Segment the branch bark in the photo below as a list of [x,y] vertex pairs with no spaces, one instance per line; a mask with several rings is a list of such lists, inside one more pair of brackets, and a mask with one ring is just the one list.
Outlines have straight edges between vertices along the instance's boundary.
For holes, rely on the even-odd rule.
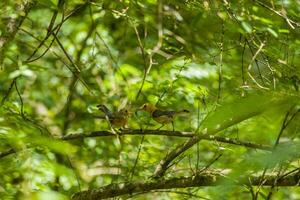
[[[191,132],[178,131],[156,130],[125,130],[120,132],[119,133],[120,136],[129,135],[141,135],[139,136],[146,135],[164,136],[173,137],[178,137],[191,138],[197,135]],[[259,149],[262,150],[271,151],[272,147],[267,145],[252,143],[253,142],[244,141],[232,138],[216,136],[214,135],[210,135],[204,134],[206,135],[198,135],[199,138],[203,140],[215,141],[225,143],[242,146],[249,148]],[[71,134],[61,137],[61,139],[65,140],[69,140],[80,139],[90,137],[101,137],[114,136],[116,135],[108,131],[92,131],[94,132],[84,133],[77,133]]]
[[[191,138],[195,136],[195,134],[191,132],[176,131],[158,130],[126,130],[119,133],[120,136],[131,135],[137,135],[141,136],[148,135],[159,136],[176,137]],[[200,135],[199,137],[203,140],[214,141],[241,146],[248,148],[257,149],[268,151],[272,151],[272,147],[268,145],[259,144],[246,141],[244,141],[232,138],[216,136],[212,135]],[[79,133],[69,134],[61,137],[60,139],[65,140],[73,140],[86,138],[93,137],[115,137],[116,135],[108,131],[92,131],[94,132],[84,133]],[[10,148],[2,152],[0,152],[0,159],[12,154],[16,153],[16,150]]]
[[[162,179],[147,181],[141,181],[125,183],[113,184],[108,185],[97,189],[93,189],[80,192],[76,193],[72,196],[72,200],[90,200],[110,198],[119,196],[124,195],[131,195],[135,193],[141,193],[149,192],[153,190],[163,189],[186,188],[193,187],[210,186],[223,185],[221,184],[232,185],[243,185],[243,184],[256,186],[261,184],[260,177],[256,176],[252,176],[238,180],[232,180],[220,174],[206,173],[208,174],[200,174],[192,176],[187,177],[173,178],[166,180]],[[285,176],[277,180],[277,186],[299,186],[300,175],[299,173],[300,172]],[[267,175],[264,180],[263,186],[271,186],[276,178],[278,178],[277,175]],[[222,181],[226,181],[225,183]]]

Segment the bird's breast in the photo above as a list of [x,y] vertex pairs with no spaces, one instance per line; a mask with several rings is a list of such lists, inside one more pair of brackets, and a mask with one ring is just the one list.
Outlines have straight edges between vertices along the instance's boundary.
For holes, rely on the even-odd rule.
[[122,127],[126,125],[128,121],[126,118],[120,117],[114,117],[116,118],[111,118],[110,121],[111,124],[116,127]]

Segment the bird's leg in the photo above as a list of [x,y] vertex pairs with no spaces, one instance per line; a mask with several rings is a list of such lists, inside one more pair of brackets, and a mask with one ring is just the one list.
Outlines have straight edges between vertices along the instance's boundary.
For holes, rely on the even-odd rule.
[[108,116],[106,115],[105,117],[110,129],[112,130],[110,131],[114,134],[117,134],[110,121]]
[[120,145],[122,144],[121,142],[120,133],[119,135],[119,130],[116,129],[112,127],[112,124],[108,121],[111,131],[114,135],[116,135],[118,141]]
[[165,124],[161,124],[163,125],[161,126],[157,129],[155,130],[160,130],[161,128],[165,126]]
[[119,133],[123,130],[120,128],[119,130],[115,128],[114,129],[111,125],[111,129],[113,133],[114,134],[115,134],[120,145],[122,145],[121,140],[121,134]]
[[140,129],[141,133],[143,130],[143,128],[141,126]]
[[172,122],[172,126],[173,132],[175,131],[174,124],[173,120]]

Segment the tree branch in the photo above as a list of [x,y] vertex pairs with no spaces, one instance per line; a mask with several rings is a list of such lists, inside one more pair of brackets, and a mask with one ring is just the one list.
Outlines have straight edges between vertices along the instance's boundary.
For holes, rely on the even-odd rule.
[[[192,187],[210,186],[223,185],[225,180],[227,185],[241,185],[243,184],[260,185],[260,177],[254,176],[247,177],[240,180],[232,180],[228,178],[221,174],[205,173],[207,174],[199,174],[195,176],[183,177],[167,179],[166,180],[162,179],[147,181],[141,181],[125,183],[113,184],[108,185],[97,189],[93,189],[80,192],[76,193],[72,196],[72,200],[90,200],[110,198],[119,196],[124,195],[130,195],[134,193],[149,192],[153,190],[162,189],[187,188]],[[277,186],[299,186],[300,173],[294,173],[294,174],[283,177],[277,180]],[[279,178],[275,175],[267,175],[265,181],[262,186],[271,186],[276,178]]]
[[[272,151],[272,147],[268,145],[259,144],[246,141],[239,140],[234,138],[223,137],[211,135],[200,135],[199,137],[203,140],[213,141],[230,144],[241,146],[248,148],[258,149],[268,151]],[[191,132],[172,131],[162,130],[125,130],[119,133],[120,136],[131,135],[138,135],[142,136],[147,135],[159,136],[176,137],[190,138],[194,136],[195,136],[195,134]],[[86,138],[91,137],[115,137],[116,135],[108,131],[92,131],[94,132],[84,133],[79,133],[69,134],[61,137],[60,139],[65,140],[73,140]],[[9,155],[13,154],[17,151],[11,148],[1,152],[0,153],[0,159]]]
[[[162,136],[177,137],[185,137],[190,138],[194,136],[196,136],[197,135],[191,132],[176,131],[158,130],[125,130],[120,132],[119,133],[120,136],[129,135],[141,135],[139,136],[148,135]],[[259,149],[262,150],[271,151],[273,147],[266,145],[258,144],[246,141],[244,141],[232,138],[216,136],[212,135],[208,135],[204,134],[206,135],[199,135],[199,138],[203,140],[215,141],[225,143],[237,145],[242,146],[249,148]],[[91,137],[101,137],[114,136],[116,135],[108,131],[92,131],[94,132],[84,133],[79,133],[71,134],[61,137],[61,139],[66,140],[71,140],[84,138]]]

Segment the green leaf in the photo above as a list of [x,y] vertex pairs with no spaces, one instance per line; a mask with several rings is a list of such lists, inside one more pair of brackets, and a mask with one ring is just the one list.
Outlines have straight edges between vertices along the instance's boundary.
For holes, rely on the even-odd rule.
[[241,24],[242,24],[242,26],[247,33],[251,33],[252,32],[252,28],[251,25],[246,22],[243,21]]
[[272,34],[273,36],[277,38],[278,36],[278,35],[273,29],[269,28],[267,28],[268,32]]
[[57,5],[56,0],[40,0],[37,2],[49,8],[53,9],[57,9]]
[[225,129],[236,124],[260,114],[265,111],[269,109],[278,107],[283,106],[290,106],[296,103],[295,97],[291,96],[273,95],[269,93],[264,94],[256,95],[250,95],[246,97],[238,99],[226,104],[219,107],[216,110],[209,113],[202,123],[201,128],[203,131],[203,133],[212,134]]
[[36,192],[31,195],[30,199],[35,200],[54,200],[52,199],[61,200],[67,200],[68,198],[62,194],[61,194],[57,192],[47,191],[49,192],[43,191],[44,192],[40,191],[41,192]]
[[48,137],[38,136],[34,136],[34,137],[25,139],[27,143],[29,143],[33,146],[47,147],[48,148],[53,151],[61,154],[70,155],[74,154],[77,150],[77,148],[69,143],[65,141],[62,141],[57,139],[53,139]]
[[281,33],[289,33],[291,32],[287,29],[279,29],[278,32]]

